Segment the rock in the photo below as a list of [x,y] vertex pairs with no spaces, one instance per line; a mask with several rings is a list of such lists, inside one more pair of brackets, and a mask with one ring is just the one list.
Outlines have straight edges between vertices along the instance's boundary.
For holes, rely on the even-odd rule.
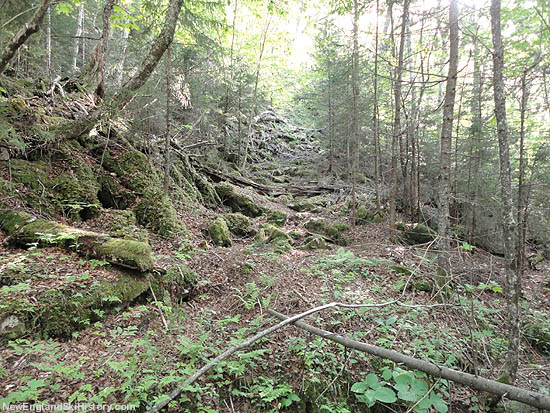
[[135,300],[141,295],[149,291],[149,280],[144,276],[134,276],[127,274],[123,274],[116,280],[102,281],[92,284],[85,294],[75,295],[73,287],[47,290],[40,295],[38,302],[33,304],[25,297],[18,297],[4,301],[0,309],[0,323],[6,326],[4,330],[0,329],[0,341],[17,338],[28,332],[39,331],[44,338],[55,338],[70,339],[73,332],[89,326],[90,322],[98,321],[99,317],[94,310],[101,309],[107,312],[117,306],[126,306]]
[[151,247],[143,242],[113,238],[108,235],[67,226],[51,221],[37,219],[26,213],[8,210],[0,210],[0,227],[10,235],[10,242],[24,247],[35,246],[53,246],[73,250],[82,255],[101,259],[120,266],[138,270],[145,272],[153,269],[153,264]]
[[250,236],[255,234],[255,230],[251,226],[252,224],[249,218],[241,213],[237,212],[238,213],[229,213],[224,215],[223,217],[227,224],[227,226],[230,232],[238,236],[245,237]]
[[299,249],[308,250],[327,249],[331,249],[331,248],[327,243],[324,238],[317,236],[312,236],[307,238],[306,237],[305,244]]
[[402,222],[397,222],[396,227],[399,232],[399,238],[403,241],[411,245],[422,244],[428,243],[433,241],[437,236],[437,232],[423,224],[405,224]]
[[319,220],[312,219],[305,224],[306,229],[315,234],[323,235],[337,245],[346,246],[348,242],[343,236],[342,234],[349,229],[348,225],[340,222],[336,222],[332,223],[327,221]]
[[274,225],[281,227],[284,226],[287,220],[288,216],[284,211],[278,210],[272,210],[267,213],[267,222]]
[[215,245],[224,247],[228,247],[232,245],[230,234],[226,221],[222,217],[218,217],[212,221],[208,227],[208,232],[214,244]]
[[261,216],[263,212],[260,207],[256,205],[253,199],[249,196],[238,192],[236,187],[226,182],[223,182],[215,185],[215,189],[223,205],[229,206],[233,212],[240,212],[249,217],[256,217]]
[[0,316],[0,338],[7,340],[11,340],[15,339],[24,335],[26,331],[25,323],[23,322],[16,316],[11,314]]
[[157,191],[147,191],[140,201],[136,206],[134,210],[138,223],[144,227],[151,230],[164,237],[169,238],[187,234],[187,230],[184,225],[179,219],[176,211],[169,197],[161,190]]

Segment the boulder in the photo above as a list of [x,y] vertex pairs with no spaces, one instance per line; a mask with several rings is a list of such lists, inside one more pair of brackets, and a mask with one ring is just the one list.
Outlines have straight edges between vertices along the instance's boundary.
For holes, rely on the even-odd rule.
[[348,241],[343,237],[343,233],[349,229],[348,225],[344,223],[338,222],[331,222],[322,220],[318,220],[312,219],[305,224],[306,229],[314,234],[321,235],[325,237],[332,242],[338,245],[345,246],[347,245]]
[[413,224],[406,224],[402,222],[397,222],[396,227],[399,233],[399,238],[404,242],[410,245],[425,244],[433,241],[437,236],[437,232],[426,226],[427,225],[417,223]]
[[240,212],[249,217],[257,217],[262,215],[263,211],[254,201],[251,197],[238,191],[236,187],[226,182],[221,182],[214,187],[223,205],[229,206],[233,212]]
[[213,242],[216,246],[228,247],[232,245],[230,234],[226,221],[221,217],[217,217],[209,224],[208,228],[208,232]]

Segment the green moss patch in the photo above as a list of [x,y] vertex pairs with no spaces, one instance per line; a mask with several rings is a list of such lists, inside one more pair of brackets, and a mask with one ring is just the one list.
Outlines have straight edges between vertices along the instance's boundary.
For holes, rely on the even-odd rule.
[[343,237],[343,233],[349,229],[348,225],[340,222],[330,222],[322,220],[309,220],[305,225],[306,229],[315,234],[324,236],[337,245],[346,246],[349,242]]
[[433,241],[437,236],[437,232],[423,224],[406,224],[402,222],[396,223],[396,227],[399,232],[399,238],[404,242],[411,245],[422,244],[428,243]]
[[94,321],[98,321],[102,312],[107,312],[115,306],[124,306],[129,304],[142,294],[149,290],[149,282],[145,276],[134,277],[128,274],[123,274],[115,281],[96,281],[85,291],[75,292],[73,288],[66,287],[46,291],[37,297],[38,301],[34,305],[25,297],[19,296],[2,301],[0,305],[0,340],[7,340],[16,338],[26,334],[38,334],[43,337],[51,337],[69,339],[73,332],[84,328]]
[[134,210],[138,223],[144,227],[153,231],[164,237],[168,238],[180,235],[185,235],[187,231],[184,225],[179,219],[175,209],[171,201],[166,194],[161,191],[156,191],[152,192],[147,192],[136,206]]
[[280,227],[284,226],[287,220],[288,216],[284,211],[276,210],[272,210],[267,213],[267,222],[269,223]]
[[247,236],[253,235],[256,233],[252,227],[252,223],[250,219],[246,216],[242,214],[237,212],[238,213],[232,213],[224,214],[223,217],[227,224],[227,226],[230,232],[238,236],[246,237]]
[[208,228],[208,232],[212,240],[215,245],[224,247],[228,247],[232,245],[230,234],[226,221],[221,217],[217,217],[209,224]]
[[262,210],[254,201],[250,196],[238,192],[234,186],[226,182],[223,182],[215,185],[216,192],[224,205],[229,206],[233,212],[240,212],[245,215],[251,217],[257,217],[263,214]]

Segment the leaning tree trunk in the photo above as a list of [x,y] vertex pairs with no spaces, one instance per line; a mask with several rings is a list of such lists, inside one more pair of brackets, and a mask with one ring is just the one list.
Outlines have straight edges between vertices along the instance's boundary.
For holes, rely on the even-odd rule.
[[122,87],[115,96],[107,100],[96,110],[87,116],[60,127],[63,131],[63,135],[65,139],[70,139],[75,138],[89,132],[94,126],[104,115],[121,109],[131,101],[138,89],[143,86],[155,69],[165,52],[172,42],[180,11],[184,0],[171,0],[166,12],[165,19],[161,32],[153,42],[151,49],[136,73],[126,81]]
[[503,63],[504,57],[502,40],[500,11],[501,7],[500,0],[492,0],[490,9],[492,38],[494,50],[493,55],[494,76],[493,81],[495,108],[499,146],[499,153],[502,218],[502,223],[504,238],[507,303],[508,348],[505,366],[505,380],[513,384],[517,373],[520,343],[519,306],[519,298],[521,287],[520,279],[517,269],[516,233],[515,228],[516,224],[513,209],[510,160],[507,123],[506,118],[505,93],[503,74]]
[[34,14],[29,22],[25,24],[7,44],[4,49],[0,57],[0,75],[5,70],[7,65],[19,49],[32,34],[36,33],[39,29],[45,15],[49,8],[51,0],[43,0],[42,4]]
[[454,105],[455,101],[457,77],[458,53],[459,34],[458,33],[458,9],[457,0],[451,0],[449,11],[449,28],[450,38],[449,61],[449,69],[446,87],[442,126],[441,131],[440,154],[440,171],[438,231],[439,231],[439,245],[438,270],[441,285],[446,284],[447,278],[450,272],[450,251],[451,247],[449,237],[449,204],[452,134]]

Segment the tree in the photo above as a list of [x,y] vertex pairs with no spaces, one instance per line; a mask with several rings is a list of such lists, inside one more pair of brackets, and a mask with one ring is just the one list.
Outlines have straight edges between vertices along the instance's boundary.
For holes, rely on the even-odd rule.
[[438,214],[439,248],[439,273],[442,278],[443,283],[441,285],[445,284],[446,278],[450,272],[450,264],[449,260],[451,247],[449,238],[450,234],[449,227],[450,220],[449,207],[450,180],[451,164],[451,150],[454,108],[457,78],[459,33],[458,30],[458,9],[457,0],[451,0],[449,10],[449,32],[450,36],[449,51],[449,66],[446,87],[440,143],[440,177]]
[[45,15],[50,7],[51,0],[43,0],[41,5],[32,16],[31,20],[22,27],[13,38],[9,40],[0,57],[0,74],[4,72],[8,63],[13,57],[19,48],[26,42],[29,37],[38,31]]
[[401,109],[402,105],[401,98],[402,79],[404,52],[408,15],[408,11],[410,0],[404,0],[401,27],[400,39],[397,64],[395,76],[394,95],[394,118],[391,149],[391,189],[390,202],[389,221],[390,229],[395,230],[396,212],[397,186],[398,186],[397,173],[398,144],[402,133],[401,126]]
[[506,102],[503,72],[504,60],[504,51],[501,30],[501,0],[492,0],[490,10],[493,47],[493,86],[499,148],[499,160],[500,172],[499,176],[502,214],[501,219],[504,237],[507,304],[508,349],[506,359],[504,376],[505,382],[514,383],[517,374],[520,342],[520,334],[519,297],[521,290],[521,282],[518,272],[517,260],[516,225],[513,209],[512,182],[509,150],[508,131],[506,115]]

